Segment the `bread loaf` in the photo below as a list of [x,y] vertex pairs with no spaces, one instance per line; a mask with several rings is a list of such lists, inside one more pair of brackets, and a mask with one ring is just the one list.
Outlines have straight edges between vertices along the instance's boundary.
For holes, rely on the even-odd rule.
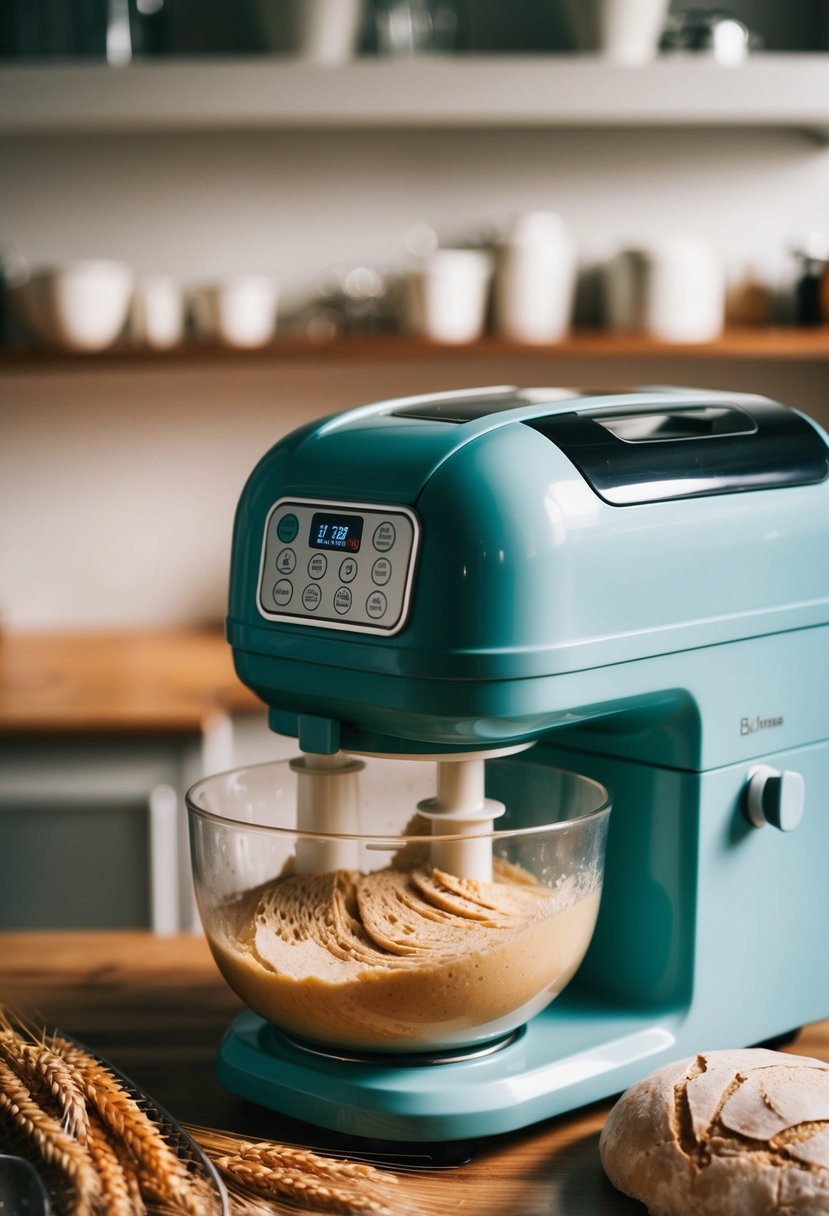
[[829,1215],[829,1065],[819,1060],[762,1049],[712,1051],[665,1067],[627,1090],[612,1109],[600,1138],[600,1155],[606,1174],[617,1188],[646,1204],[651,1216],[821,1216]]

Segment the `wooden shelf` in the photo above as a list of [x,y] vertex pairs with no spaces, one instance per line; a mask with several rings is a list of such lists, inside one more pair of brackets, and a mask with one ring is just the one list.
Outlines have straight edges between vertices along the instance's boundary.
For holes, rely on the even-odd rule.
[[297,128],[615,127],[727,126],[805,129],[824,137],[829,130],[829,53],[769,53],[756,55],[741,67],[723,68],[701,57],[664,57],[641,67],[619,66],[590,55],[454,55],[395,60],[365,57],[343,66],[308,65],[275,56],[139,62],[120,69],[96,63],[16,64],[0,68],[0,134]]
[[220,630],[185,630],[23,634],[7,633],[0,638],[0,738],[26,735],[97,734],[198,733],[217,713],[262,711],[262,704],[235,676],[230,650]]
[[24,372],[31,373],[125,369],[194,368],[227,365],[253,366],[275,362],[309,363],[438,361],[478,361],[533,360],[555,362],[570,359],[651,359],[729,360],[829,362],[829,327],[810,329],[732,329],[716,342],[695,345],[660,342],[646,336],[600,332],[577,332],[555,345],[522,345],[491,337],[469,345],[437,345],[406,336],[345,338],[319,344],[301,338],[283,337],[263,349],[247,350],[191,344],[168,351],[154,351],[125,346],[94,354],[15,348],[0,351],[0,373]]

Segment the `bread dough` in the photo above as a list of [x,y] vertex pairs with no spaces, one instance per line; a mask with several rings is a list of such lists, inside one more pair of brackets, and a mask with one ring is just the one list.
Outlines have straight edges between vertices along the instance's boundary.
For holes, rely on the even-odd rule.
[[820,1060],[761,1049],[708,1052],[668,1066],[630,1088],[613,1107],[600,1138],[600,1153],[605,1172],[616,1187],[646,1204],[652,1216],[825,1216],[829,1211],[829,1066]]
[[401,870],[399,856],[393,866],[363,875],[349,871],[283,877],[252,891],[211,919],[210,944],[219,967],[231,987],[261,1016],[296,1036],[330,1046],[399,1051],[449,1047],[488,1039],[520,1025],[541,1009],[566,985],[584,956],[594,928],[600,898],[596,883],[586,889],[570,877],[553,890],[534,881],[524,870],[496,861],[494,883],[462,879],[422,864]]

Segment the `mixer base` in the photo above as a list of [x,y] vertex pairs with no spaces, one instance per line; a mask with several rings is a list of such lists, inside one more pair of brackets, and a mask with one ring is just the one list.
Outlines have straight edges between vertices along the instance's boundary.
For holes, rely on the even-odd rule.
[[297,1045],[251,1011],[242,1012],[230,1026],[219,1048],[218,1076],[221,1083],[243,1098],[309,1123],[364,1140],[425,1144],[460,1143],[512,1131],[616,1093],[676,1053],[678,1019],[669,1017],[656,1022],[645,1014],[591,1005],[564,995],[504,1042],[449,1060],[425,1062],[422,1057],[347,1059]]

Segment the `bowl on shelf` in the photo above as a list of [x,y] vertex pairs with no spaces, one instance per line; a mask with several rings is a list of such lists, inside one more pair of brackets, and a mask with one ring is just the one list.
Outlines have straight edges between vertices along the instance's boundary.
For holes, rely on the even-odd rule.
[[36,270],[10,290],[11,305],[22,325],[39,344],[60,349],[91,352],[104,350],[116,341],[125,327],[131,303],[134,279],[132,269],[124,263],[112,260],[92,259],[71,261]]
[[[272,1025],[301,1043],[366,1051],[423,1052],[484,1044],[512,1033],[552,1001],[571,979],[589,946],[596,920],[603,878],[605,837],[610,807],[606,789],[590,779],[540,764],[489,761],[486,791],[506,806],[495,830],[459,836],[430,834],[430,823],[413,809],[434,791],[429,762],[375,759],[353,762],[352,832],[342,834],[297,829],[298,777],[304,762],[279,761],[226,773],[199,782],[187,794],[192,859],[198,905],[206,936],[221,973],[247,1005]],[[437,863],[458,847],[491,850],[491,878],[463,878]]]

